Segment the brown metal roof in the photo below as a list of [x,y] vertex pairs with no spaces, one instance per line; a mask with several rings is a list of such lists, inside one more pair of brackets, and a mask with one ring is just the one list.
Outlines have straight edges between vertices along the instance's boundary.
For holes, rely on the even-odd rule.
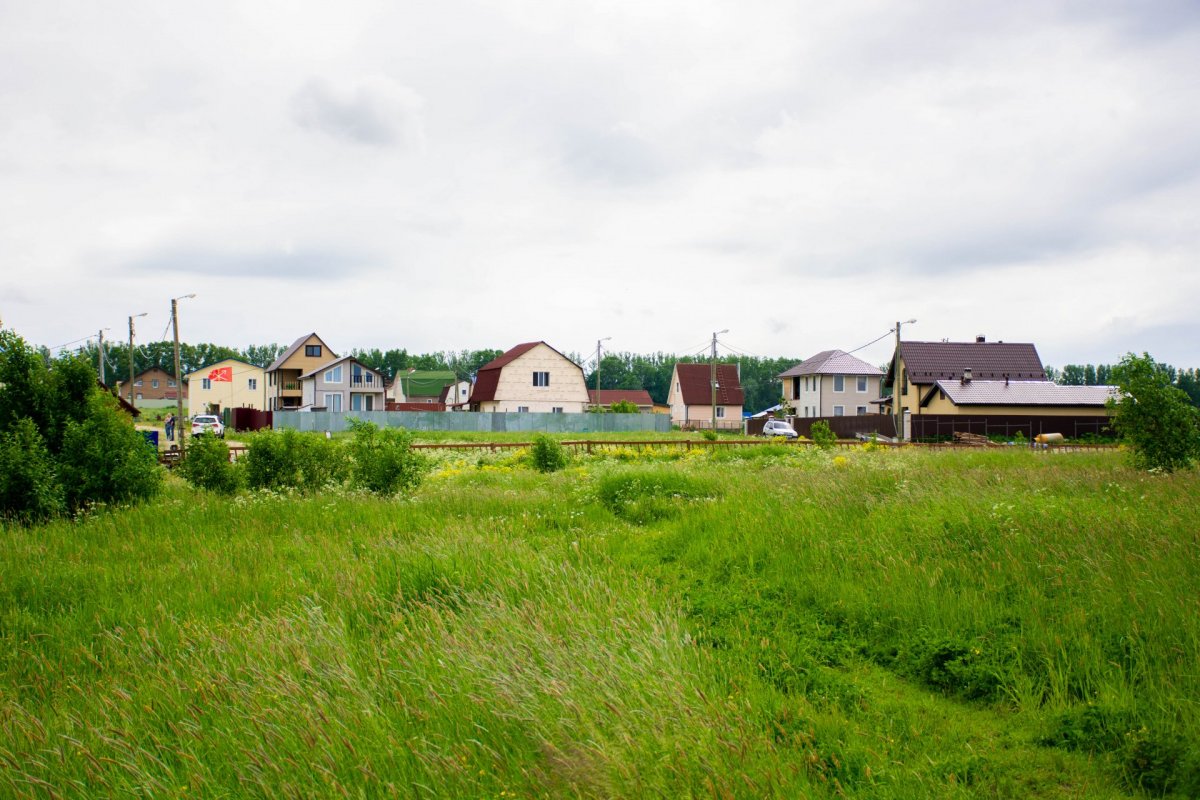
[[607,406],[623,401],[627,401],[639,406],[653,406],[653,400],[645,389],[619,389],[605,390],[601,389],[597,394],[597,390],[589,390],[589,403]]
[[[1047,377],[1035,346],[1031,343],[985,342],[928,342],[906,341],[900,343],[900,355],[905,365],[909,382],[919,384],[929,384],[941,379],[956,379],[961,377],[964,370],[971,369],[973,378],[981,380],[1001,380],[1046,381]],[[889,384],[893,381],[894,361],[884,382]]]
[[544,345],[581,370],[579,366],[544,341],[535,341],[516,345],[498,357],[479,368],[476,375],[476,379],[469,398],[471,404],[494,400],[500,374],[503,368],[521,356],[540,345]]
[[[675,369],[683,401],[687,405],[699,405],[708,406],[712,404],[710,381],[710,365],[677,363]],[[744,394],[738,378],[736,365],[719,363],[716,367],[717,377],[717,405],[744,405]]]

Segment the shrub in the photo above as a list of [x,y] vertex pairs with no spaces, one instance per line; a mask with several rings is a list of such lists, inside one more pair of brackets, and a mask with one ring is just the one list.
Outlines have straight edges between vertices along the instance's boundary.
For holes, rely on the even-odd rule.
[[412,434],[405,430],[392,428],[380,429],[373,423],[350,418],[350,424],[354,434],[349,446],[353,462],[352,472],[355,485],[376,493],[389,494],[419,486],[430,463],[422,454],[412,449]]
[[706,429],[702,431],[702,438],[708,441],[716,441],[718,437],[715,431],[711,429]]
[[121,503],[148,499],[157,493],[162,483],[162,472],[157,462],[157,455],[119,409],[114,398],[97,390],[88,401],[88,412],[83,422],[68,422],[64,436],[60,467],[67,504],[72,511],[94,503]]
[[817,445],[823,449],[827,449],[832,447],[836,444],[837,438],[825,420],[819,420],[811,425],[810,434],[812,439]]
[[627,414],[638,413],[638,406],[630,400],[621,400],[611,404],[610,409],[612,413],[622,413]]
[[232,494],[237,491],[240,481],[240,473],[238,467],[230,462],[228,445],[210,433],[205,433],[190,440],[186,457],[182,462],[179,469],[182,476],[193,486],[222,494]]
[[0,515],[24,524],[39,522],[61,513],[65,506],[62,487],[55,474],[53,461],[33,421],[27,418],[17,422],[10,430],[0,434]]
[[533,437],[533,444],[531,452],[531,456],[534,467],[539,471],[545,473],[557,471],[566,466],[568,462],[568,456],[564,448],[554,439],[544,434],[538,434]]
[[329,484],[341,483],[347,476],[349,467],[346,450],[338,442],[325,439],[321,434],[284,431],[264,431],[255,436],[249,443],[245,460],[246,480],[250,488],[276,490],[290,488],[311,492]]
[[1155,363],[1147,352],[1139,357],[1129,352],[1112,371],[1123,396],[1116,400],[1110,400],[1110,409],[1115,412],[1114,426],[1120,436],[1130,444],[1132,462],[1139,469],[1160,469],[1167,472],[1189,467],[1200,458],[1200,410],[1192,405],[1187,394],[1171,384],[1171,376],[1163,366]]

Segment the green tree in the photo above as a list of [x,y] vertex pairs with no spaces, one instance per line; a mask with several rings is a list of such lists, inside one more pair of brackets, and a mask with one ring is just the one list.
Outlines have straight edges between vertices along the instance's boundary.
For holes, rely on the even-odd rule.
[[230,451],[226,442],[208,432],[190,439],[186,457],[179,466],[179,473],[194,486],[221,494],[231,495],[239,489],[240,473],[238,466],[230,462]]
[[122,503],[142,501],[155,495],[162,484],[162,472],[157,462],[157,453],[134,428],[113,397],[96,390],[87,401],[87,413],[82,422],[69,421],[65,430],[59,464],[68,507],[73,511],[95,503]]
[[630,400],[620,400],[610,405],[610,412],[615,413],[634,414],[639,412],[638,406]]
[[828,449],[833,447],[836,443],[837,437],[825,420],[819,420],[811,425],[810,432],[811,438],[817,445],[823,449]]
[[1169,472],[1191,466],[1200,456],[1200,410],[1191,404],[1187,394],[1173,385],[1171,373],[1164,365],[1156,363],[1147,352],[1140,357],[1130,353],[1112,370],[1122,396],[1109,402],[1114,414],[1114,426],[1121,437],[1130,445],[1133,463],[1141,469],[1159,469]]

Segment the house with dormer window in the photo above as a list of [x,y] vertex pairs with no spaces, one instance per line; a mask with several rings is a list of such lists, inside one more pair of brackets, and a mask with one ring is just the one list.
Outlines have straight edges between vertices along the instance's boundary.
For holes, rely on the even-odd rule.
[[329,362],[337,357],[315,332],[299,338],[290,346],[266,369],[267,389],[267,399],[269,410],[297,410],[302,404],[301,377]]
[[366,366],[353,357],[348,356],[330,361],[300,377],[302,408],[330,411],[363,411],[386,410],[384,378],[380,373]]

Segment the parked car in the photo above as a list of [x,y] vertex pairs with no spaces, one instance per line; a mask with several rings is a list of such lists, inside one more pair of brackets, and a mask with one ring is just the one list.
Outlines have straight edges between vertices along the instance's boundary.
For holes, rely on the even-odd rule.
[[768,437],[784,437],[788,439],[794,439],[798,438],[798,434],[794,428],[784,420],[768,420],[764,425],[762,435]]
[[206,432],[211,433],[219,438],[224,438],[225,434],[225,429],[223,424],[217,416],[213,415],[198,415],[193,418],[191,432],[194,437]]

